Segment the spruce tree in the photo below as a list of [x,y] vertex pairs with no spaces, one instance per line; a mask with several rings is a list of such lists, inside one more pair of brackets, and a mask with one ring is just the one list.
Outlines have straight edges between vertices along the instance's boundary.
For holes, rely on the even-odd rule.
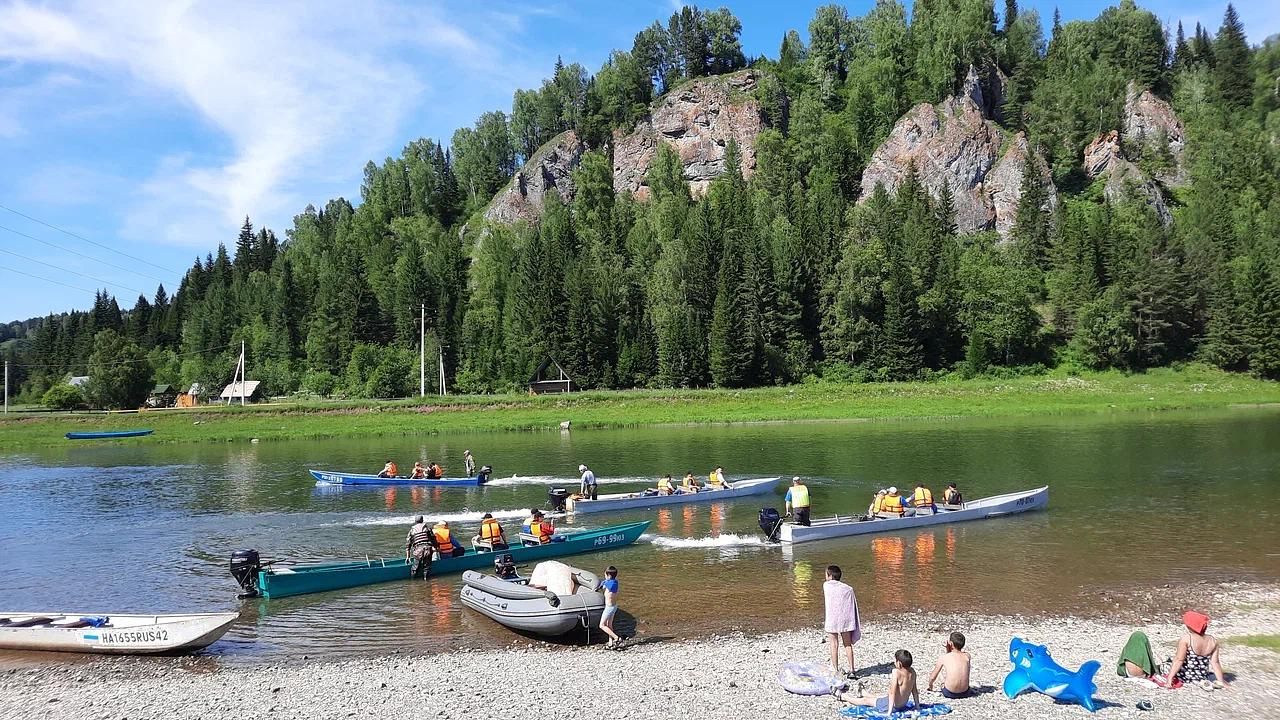
[[1213,50],[1215,77],[1219,94],[1228,108],[1235,110],[1243,109],[1251,103],[1253,91],[1253,73],[1251,67],[1251,56],[1242,24],[1233,6],[1228,2],[1222,25],[1214,41]]

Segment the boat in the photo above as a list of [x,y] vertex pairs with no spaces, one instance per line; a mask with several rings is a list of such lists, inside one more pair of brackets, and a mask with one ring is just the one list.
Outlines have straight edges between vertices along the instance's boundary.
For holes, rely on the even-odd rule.
[[154,429],[135,429],[131,430],[109,431],[75,432],[67,432],[64,437],[69,440],[112,439],[147,436],[153,433]]
[[[256,551],[248,550],[234,553],[231,563],[231,572],[245,591],[241,597],[262,597],[270,599],[410,579],[413,564],[402,557],[315,564],[281,565],[262,563]],[[550,543],[529,546],[515,545],[498,552],[509,553],[516,562],[526,562],[617,548],[634,543],[649,525],[649,520],[563,535],[556,535]],[[495,553],[471,548],[463,555],[435,560],[430,571],[432,577],[475,569],[490,564]]]
[[483,614],[506,627],[545,636],[559,636],[569,633],[579,626],[591,628],[598,625],[605,606],[605,599],[599,578],[592,573],[575,568],[569,568],[575,580],[572,593],[561,593],[530,587],[524,579],[510,580],[473,571],[464,571],[460,598],[463,605]]
[[1049,499],[1048,486],[1035,489],[998,495],[971,501],[959,506],[938,505],[936,513],[925,513],[909,516],[869,519],[856,515],[813,519],[808,527],[788,522],[781,523],[778,538],[783,543],[794,544],[839,537],[906,530],[943,524],[992,518],[1046,508]]
[[698,502],[711,502],[761,494],[771,491],[780,479],[779,477],[742,480],[732,483],[732,487],[718,490],[704,490],[694,493],[678,493],[667,495],[636,493],[620,493],[599,495],[596,500],[568,497],[563,499],[566,513],[583,513],[643,509],[661,506],[683,504]]
[[236,613],[179,614],[161,615],[126,615],[83,613],[0,613],[0,649],[110,654],[164,654],[190,652],[201,649],[218,640],[240,616]]
[[316,485],[371,486],[421,486],[444,487],[456,486],[473,487],[482,485],[488,480],[493,468],[489,466],[483,466],[475,477],[463,478],[426,478],[416,479],[405,476],[383,477],[375,475],[343,473],[310,469],[310,473],[316,480]]

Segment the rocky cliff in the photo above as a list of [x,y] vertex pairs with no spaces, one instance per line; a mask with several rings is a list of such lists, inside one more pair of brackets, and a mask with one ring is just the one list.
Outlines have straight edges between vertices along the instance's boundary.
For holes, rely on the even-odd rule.
[[571,201],[576,191],[571,173],[578,165],[586,147],[573,131],[569,130],[560,134],[544,145],[525,163],[508,184],[493,199],[484,212],[484,218],[490,221],[507,224],[514,223],[519,220],[534,221],[540,217],[544,199],[549,192],[557,192],[566,203]]
[[[995,228],[1005,238],[1014,224],[1029,152],[1026,137],[1021,133],[1009,137],[983,112],[987,104],[977,73],[971,68],[962,92],[935,105],[923,103],[914,107],[896,123],[885,142],[874,152],[863,174],[861,201],[870,196],[878,183],[891,192],[895,191],[913,165],[924,186],[936,197],[947,184],[954,197],[956,226],[963,233]],[[1043,161],[1036,161],[1035,171],[1046,185],[1051,206],[1057,204],[1057,197],[1048,168]]]
[[[1101,134],[1084,150],[1083,169],[1090,178],[1105,179],[1104,195],[1109,201],[1116,202],[1127,196],[1130,191],[1146,200],[1166,226],[1172,221],[1172,215],[1165,198],[1165,189],[1180,186],[1186,182],[1185,157],[1185,133],[1182,123],[1170,105],[1146,90],[1139,91],[1131,81],[1128,88],[1121,130]],[[1151,172],[1144,171],[1139,164],[1144,157]]]
[[760,106],[751,94],[756,87],[758,73],[748,70],[722,76],[696,79],[667,93],[651,109],[650,116],[629,133],[614,131],[614,188],[616,192],[630,192],[640,199],[646,199],[650,193],[644,177],[654,160],[659,146],[664,144],[673,147],[679,155],[684,167],[684,176],[695,196],[703,194],[713,179],[724,172],[724,157],[729,139],[736,141],[740,151],[743,175],[749,178],[755,169],[754,140],[763,128]]

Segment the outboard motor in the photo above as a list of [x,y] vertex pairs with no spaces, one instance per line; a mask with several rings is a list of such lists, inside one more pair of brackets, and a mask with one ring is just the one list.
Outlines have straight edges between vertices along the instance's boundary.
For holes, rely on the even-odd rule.
[[499,578],[506,580],[518,578],[518,576],[513,558],[510,553],[505,553],[497,557],[494,561],[495,575]]
[[780,530],[782,522],[782,518],[779,512],[776,508],[762,508],[759,512],[758,525],[765,533],[769,541],[778,543]]
[[564,488],[551,488],[548,492],[548,501],[553,511],[558,512],[565,512],[567,505],[567,501],[569,494],[568,490]]
[[246,591],[236,596],[240,599],[258,597],[260,593],[257,583],[258,575],[261,568],[260,555],[255,549],[234,551],[230,560],[230,572],[235,580]]
[[483,465],[478,472],[479,483],[482,484],[486,483],[493,471],[493,468],[489,465]]

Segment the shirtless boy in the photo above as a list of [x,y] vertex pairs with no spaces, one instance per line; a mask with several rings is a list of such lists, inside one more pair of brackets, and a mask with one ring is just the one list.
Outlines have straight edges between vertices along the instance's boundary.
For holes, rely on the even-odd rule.
[[966,640],[961,632],[952,632],[946,644],[946,653],[940,657],[928,681],[927,689],[932,692],[940,674],[944,676],[940,691],[943,696],[949,699],[956,699],[970,695],[970,678],[971,656],[963,650]]
[[851,704],[874,707],[879,712],[899,711],[906,708],[910,699],[918,709],[920,705],[916,673],[912,668],[913,659],[911,653],[903,648],[894,653],[894,669],[891,673],[887,695],[876,697],[842,698]]

